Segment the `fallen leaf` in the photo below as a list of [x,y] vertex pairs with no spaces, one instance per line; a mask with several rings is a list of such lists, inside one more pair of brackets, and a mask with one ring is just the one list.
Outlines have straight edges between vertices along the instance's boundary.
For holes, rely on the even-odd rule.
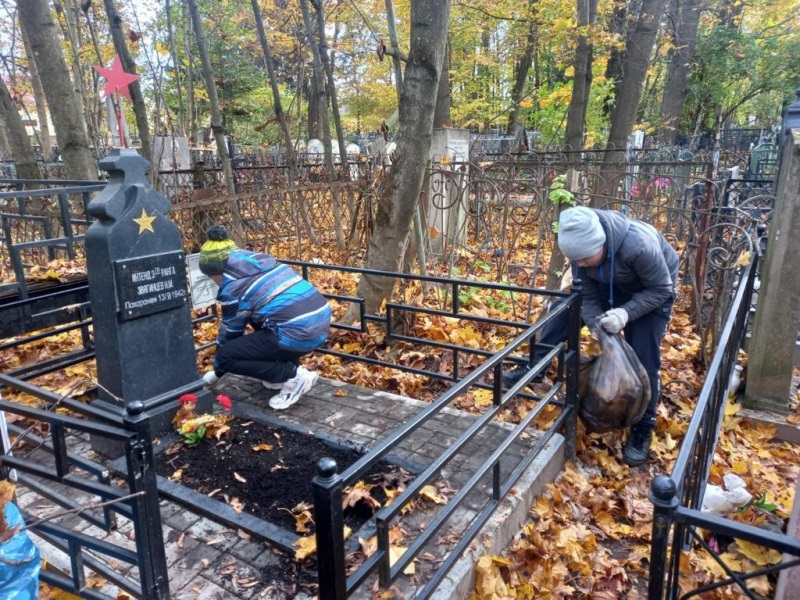
[[228,503],[231,508],[238,514],[240,514],[243,512],[245,505],[237,497],[233,497]]
[[270,451],[273,449],[273,445],[269,444],[264,443],[260,444],[259,444],[252,447],[252,450],[256,452],[263,451]]
[[[390,561],[391,566],[406,553],[407,549],[408,548],[400,546],[390,546],[389,551]],[[403,574],[408,575],[415,575],[415,560],[413,560],[403,569]]]
[[447,501],[445,497],[438,493],[435,487],[431,485],[428,485],[423,487],[420,491],[420,496],[424,499],[433,502],[437,504],[445,504]]

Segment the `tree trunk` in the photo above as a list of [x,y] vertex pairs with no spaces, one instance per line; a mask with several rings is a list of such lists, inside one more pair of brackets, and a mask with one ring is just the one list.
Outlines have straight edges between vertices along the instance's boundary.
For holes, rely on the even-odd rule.
[[[330,124],[327,113],[327,94],[324,71],[318,45],[315,41],[314,28],[312,22],[307,0],[300,0],[308,43],[312,54],[314,84],[318,95],[318,102],[320,107],[323,138],[324,158],[329,180],[333,184],[337,180],[332,153]],[[337,248],[342,251],[346,246],[346,240],[343,227],[341,207],[339,203],[339,194],[332,185],[332,206],[335,219],[335,232],[337,240]],[[312,244],[315,240],[313,230],[309,228]]]
[[521,110],[520,104],[524,97],[528,74],[533,62],[534,53],[538,36],[538,18],[533,15],[532,10],[537,0],[531,0],[528,6],[528,17],[530,21],[523,54],[516,63],[514,69],[514,82],[511,95],[513,106],[507,126],[507,134],[515,136],[515,151],[519,148],[520,139],[518,133],[518,127]]
[[[151,163],[151,180],[157,179],[158,165],[153,163],[153,152],[146,108],[139,79],[129,85],[134,114],[141,143],[142,156]],[[136,66],[129,52],[122,27],[122,21],[116,9],[114,0],[104,0],[105,9],[108,17],[114,48],[120,59],[124,72],[136,74]]]
[[669,70],[662,101],[662,130],[660,138],[663,143],[670,144],[676,143],[681,112],[688,92],[687,84],[696,47],[701,9],[699,0],[683,0],[677,3],[679,12],[676,16],[674,49],[670,57]]
[[[96,124],[92,118],[93,116],[89,108],[89,98],[83,80],[83,66],[80,55],[81,41],[76,14],[78,9],[74,6],[74,2],[69,2],[63,8],[66,26],[66,36],[69,41],[69,49],[72,56],[72,80],[79,109],[84,116],[83,126],[95,151],[100,147],[100,138]],[[56,4],[56,9],[61,5]]]
[[195,145],[195,135],[197,130],[196,111],[196,106],[194,90],[193,48],[191,41],[192,35],[191,17],[188,14],[188,5],[182,4],[182,11],[184,26],[184,50],[187,62],[186,77],[187,101],[187,117],[189,141],[190,146]]
[[[91,112],[92,116],[92,130],[97,134],[100,129],[103,122],[106,103],[98,93],[94,93]],[[95,64],[103,64],[103,58],[93,21],[90,17],[89,10],[92,6],[88,5],[84,13],[86,24],[95,54]],[[99,73],[94,69],[90,70],[92,81],[92,90],[99,90]]]
[[199,55],[201,60],[202,70],[211,110],[211,128],[214,135],[217,149],[221,162],[226,185],[227,193],[231,197],[235,196],[234,180],[230,157],[228,153],[215,81],[207,48],[200,16],[196,0],[188,0],[189,10],[193,25]]
[[5,159],[5,155],[11,155],[12,153],[8,139],[7,128],[6,124],[4,119],[0,117],[0,150]]
[[170,55],[173,65],[173,70],[175,79],[176,91],[178,103],[178,110],[177,127],[174,133],[180,136],[186,136],[186,119],[181,81],[180,64],[173,30],[170,0],[165,0],[165,13]]
[[327,93],[330,103],[335,128],[341,163],[345,179],[349,180],[349,169],[347,168],[346,145],[342,127],[333,71],[333,65],[328,52],[328,45],[325,32],[325,23],[322,2],[321,0],[311,0],[316,10],[317,33],[319,40],[319,53],[325,73],[327,86]]
[[[397,272],[401,263],[414,212],[419,200],[431,143],[436,96],[446,42],[450,8],[450,0],[431,2],[424,0],[411,0],[410,49],[399,107],[399,126],[396,151],[388,181],[378,202],[375,231],[370,240],[366,268]],[[367,313],[375,314],[383,302],[391,297],[396,279],[363,275],[359,283],[356,295],[364,298]],[[357,318],[358,306],[352,303],[343,321],[352,321]]]
[[51,135],[49,126],[47,109],[45,97],[35,60],[33,58],[33,52],[30,46],[30,43],[24,30],[20,30],[28,62],[30,77],[32,85],[41,139],[41,149],[43,160],[46,162],[50,160],[52,151],[50,137]]
[[[611,49],[606,68],[605,76],[607,81],[613,82],[612,94],[614,98],[618,97],[619,89],[623,74],[623,70],[624,50],[620,50],[616,46]],[[627,4],[623,1],[616,3],[609,25],[609,35],[618,39],[628,39],[629,33]],[[609,114],[613,105],[614,99],[607,96],[605,103],[603,101],[603,109],[604,115]]]
[[623,64],[623,76],[611,117],[611,122],[606,154],[604,158],[604,163],[613,163],[618,161],[621,155],[625,151],[627,139],[633,128],[642,92],[642,88],[650,61],[651,54],[666,0],[643,0],[641,9],[636,26],[627,40]]
[[20,23],[28,37],[50,111],[60,150],[64,161],[67,177],[71,179],[88,180],[97,180],[98,175],[95,161],[91,151],[88,137],[84,125],[84,116],[80,109],[80,101],[72,87],[67,66],[60,45],[60,37],[57,32],[47,0],[18,0],[17,4]]
[[283,110],[276,73],[264,27],[263,20],[258,0],[251,0],[257,30],[270,83],[273,99],[273,108],[281,130],[286,149],[289,168],[289,187],[293,187],[296,180],[296,164],[295,151],[285,114]]
[[592,79],[593,46],[588,35],[588,29],[595,23],[597,15],[598,0],[577,0],[577,22],[581,32],[578,37],[575,54],[573,86],[571,99],[569,104],[565,138],[565,147],[569,150],[575,151],[570,156],[572,164],[576,165],[580,163],[580,155],[579,151],[583,149],[583,141],[585,130],[585,121],[591,89]]
[[320,101],[320,95],[317,88],[316,78],[313,76],[305,79],[305,91],[307,99],[307,133],[308,139],[320,139],[322,136],[322,128],[321,121],[322,121]]
[[42,175],[35,155],[32,148],[24,125],[14,102],[4,80],[0,76],[0,116],[5,124],[8,144],[14,159],[16,177],[22,179],[41,179]]
[[452,127],[451,108],[451,92],[449,75],[450,67],[450,45],[448,41],[446,44],[443,56],[443,63],[437,91],[433,129],[447,127]]

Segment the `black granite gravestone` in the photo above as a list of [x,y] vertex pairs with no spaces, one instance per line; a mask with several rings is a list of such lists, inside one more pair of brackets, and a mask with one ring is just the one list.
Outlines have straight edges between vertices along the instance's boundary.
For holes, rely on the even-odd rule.
[[[169,431],[176,398],[187,391],[195,392],[203,386],[198,375],[190,312],[190,298],[187,288],[185,260],[179,229],[165,216],[170,208],[170,201],[152,188],[146,176],[149,163],[133,149],[114,149],[98,165],[109,173],[109,182],[103,192],[89,203],[88,213],[97,219],[87,230],[85,240],[99,389],[98,407],[121,414],[138,415],[149,412],[152,436],[159,436]],[[111,455],[117,453],[114,447],[103,447],[101,440],[92,440],[96,450]],[[210,408],[210,393],[199,394],[201,411]]]

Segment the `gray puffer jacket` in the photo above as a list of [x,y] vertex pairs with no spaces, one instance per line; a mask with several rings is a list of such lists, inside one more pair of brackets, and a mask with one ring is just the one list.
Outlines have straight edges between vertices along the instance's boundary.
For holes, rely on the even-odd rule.
[[593,327],[597,318],[609,307],[624,308],[632,321],[673,300],[678,276],[678,255],[665,238],[652,225],[632,219],[617,211],[594,209],[606,234],[606,241],[602,261],[595,267],[577,268],[575,276],[582,281],[584,293],[582,314],[585,322]]

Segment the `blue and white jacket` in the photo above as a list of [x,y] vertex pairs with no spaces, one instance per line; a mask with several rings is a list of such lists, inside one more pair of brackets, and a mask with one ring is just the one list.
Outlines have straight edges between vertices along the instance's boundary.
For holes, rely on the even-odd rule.
[[222,320],[217,339],[218,346],[242,335],[248,323],[256,329],[266,327],[275,330],[281,348],[298,353],[311,352],[327,340],[331,318],[331,310],[324,296],[310,283],[297,274],[291,267],[266,254],[237,249],[229,253],[217,298],[222,308]]

